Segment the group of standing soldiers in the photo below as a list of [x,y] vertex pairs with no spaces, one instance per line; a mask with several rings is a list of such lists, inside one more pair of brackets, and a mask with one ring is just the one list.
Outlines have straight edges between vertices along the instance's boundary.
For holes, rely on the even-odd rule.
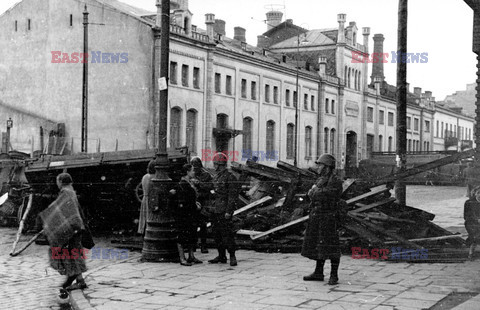
[[[236,247],[232,222],[232,217],[237,205],[238,192],[237,179],[227,168],[228,159],[224,153],[217,153],[213,158],[215,173],[214,177],[204,168],[201,159],[197,157],[192,158],[189,164],[184,165],[182,169],[182,177],[179,183],[170,192],[170,199],[173,203],[173,212],[177,237],[177,246],[181,265],[187,266],[203,262],[194,257],[194,252],[199,236],[201,241],[201,253],[209,253],[206,244],[207,222],[211,222],[213,234],[219,255],[207,262],[214,264],[227,262],[227,250],[229,254],[230,266],[237,266],[237,260],[235,254]],[[148,181],[142,182],[144,191],[138,232],[143,234],[145,230],[145,218],[148,208],[148,199],[149,183],[150,177]],[[189,255],[188,259],[184,258],[187,251]]]

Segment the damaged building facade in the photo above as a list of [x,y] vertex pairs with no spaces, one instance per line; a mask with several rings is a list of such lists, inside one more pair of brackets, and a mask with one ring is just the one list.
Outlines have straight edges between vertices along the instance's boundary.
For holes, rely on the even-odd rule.
[[[205,17],[205,25],[198,27],[192,24],[192,15],[185,0],[171,2],[168,138],[168,148],[188,146],[193,155],[203,156],[211,167],[208,156],[214,151],[226,151],[232,160],[241,162],[255,154],[263,164],[273,165],[279,160],[305,167],[311,165],[318,156],[326,152],[334,154],[340,168],[357,166],[359,161],[375,151],[394,152],[396,143],[396,116],[395,87],[386,83],[381,62],[372,64],[353,61],[353,54],[370,54],[370,28],[358,29],[355,22],[348,22],[345,14],[339,14],[337,28],[307,30],[295,25],[292,20],[282,21],[282,13],[277,11],[267,12],[267,31],[258,37],[257,46],[246,44],[244,27],[234,27],[234,38],[226,38],[226,22],[209,13]],[[82,123],[82,63],[73,59],[83,51],[83,23],[85,3],[89,14],[88,131],[88,152],[156,148],[159,116],[154,69],[159,68],[158,49],[160,44],[159,31],[154,29],[159,15],[126,5],[114,0],[99,1],[95,0],[24,0],[0,16],[0,25],[4,30],[0,35],[0,116],[11,117],[15,124],[11,132],[11,146],[21,151],[44,151],[49,134],[65,136],[62,152],[79,152]],[[407,128],[408,150],[412,152],[460,149],[463,144],[472,147],[474,119],[464,115],[457,110],[437,105],[431,92],[416,88],[408,95]],[[381,52],[383,48],[383,35],[374,34],[373,52]]]

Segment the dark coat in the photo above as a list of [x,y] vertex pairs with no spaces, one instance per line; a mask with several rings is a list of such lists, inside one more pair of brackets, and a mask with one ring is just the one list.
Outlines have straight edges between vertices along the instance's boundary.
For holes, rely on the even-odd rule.
[[198,196],[197,200],[204,206],[209,205],[210,200],[212,195],[210,191],[214,189],[213,181],[213,177],[210,175],[211,174],[202,168],[199,169],[195,169],[195,174],[194,178],[199,181],[197,182],[199,183],[195,184],[196,188],[197,188]]
[[229,171],[226,169],[215,176],[213,180],[214,184],[214,191],[215,191],[213,204],[212,207],[212,213],[217,214],[223,214],[227,213],[232,214],[236,209],[237,202],[238,198],[238,186],[236,177]]
[[335,175],[333,174],[327,178],[322,177],[318,179],[316,184],[318,188],[314,189],[309,192],[309,196],[311,200],[311,210],[303,244],[301,255],[308,258],[315,260],[334,258],[339,258],[341,254],[340,250],[338,230],[339,226],[338,218],[339,208],[339,203],[342,192],[342,181]]
[[480,203],[473,197],[466,201],[464,207],[464,211],[465,227],[468,233],[468,237],[466,241],[468,247],[471,243],[478,244],[480,240],[480,225],[478,221],[480,218]]
[[197,231],[197,219],[198,215],[196,202],[197,194],[195,190],[192,186],[186,179],[182,178],[176,190],[177,202],[174,214],[176,231],[177,231],[177,242],[185,246],[194,245],[197,240],[196,229]]

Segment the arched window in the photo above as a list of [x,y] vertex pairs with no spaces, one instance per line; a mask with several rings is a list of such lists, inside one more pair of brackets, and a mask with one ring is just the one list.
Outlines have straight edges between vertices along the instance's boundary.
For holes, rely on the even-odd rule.
[[332,99],[331,102],[331,113],[334,114],[335,114],[335,100]]
[[287,159],[293,159],[294,157],[295,152],[294,151],[294,141],[295,135],[294,137],[295,128],[294,124],[290,123],[288,124],[287,125],[287,132],[286,151]]
[[381,135],[379,135],[379,150],[377,151],[382,152],[383,152],[383,136]]
[[242,154],[252,154],[252,124],[253,120],[249,117],[245,117],[243,120],[243,124],[242,133],[243,131],[242,138]]
[[354,72],[354,89],[357,90],[357,70],[352,71]]
[[329,113],[329,99],[327,99],[329,98],[325,99],[325,113]]
[[388,152],[392,152],[393,150],[393,138],[390,136],[389,135],[388,142]]
[[276,155],[275,150],[275,122],[272,120],[268,120],[266,126],[266,157],[269,159],[275,159]]
[[222,129],[226,129],[228,126],[228,115],[224,114],[217,114],[216,125],[216,127]]
[[336,130],[332,128],[330,132],[330,153],[333,155],[335,152],[335,136]]
[[194,154],[196,154],[197,150],[196,140],[197,136],[196,132],[197,126],[197,111],[193,109],[189,109],[187,112],[186,134],[186,141],[189,151],[193,153]]
[[175,107],[171,109],[170,122],[170,147],[173,148],[180,147],[181,145],[181,130],[182,111],[179,107]]
[[305,129],[305,156],[308,160],[309,159],[312,157],[312,127],[310,126],[306,126]]
[[349,67],[345,66],[344,79],[345,87],[348,87],[348,68]]
[[348,86],[346,87],[351,88],[351,78],[352,72],[351,68],[348,68],[348,84],[347,84]]
[[328,153],[329,134],[329,128],[325,127],[327,128],[324,128],[324,153]]
[[357,88],[359,90],[361,90],[361,78],[362,80],[361,75],[361,71],[358,71],[358,81],[357,79],[358,83]]

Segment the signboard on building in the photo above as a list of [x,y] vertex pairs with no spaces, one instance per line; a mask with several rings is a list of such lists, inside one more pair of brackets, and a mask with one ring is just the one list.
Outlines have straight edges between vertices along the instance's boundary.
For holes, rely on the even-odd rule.
[[345,114],[348,116],[358,117],[359,113],[359,107],[357,103],[352,101],[347,101],[345,105]]

